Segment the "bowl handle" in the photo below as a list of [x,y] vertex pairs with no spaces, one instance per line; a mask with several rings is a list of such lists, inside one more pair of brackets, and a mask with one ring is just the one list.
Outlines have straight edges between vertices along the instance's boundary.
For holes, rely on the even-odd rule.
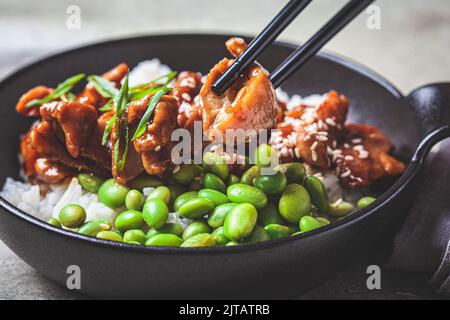
[[413,110],[416,118],[416,121],[419,132],[423,138],[416,151],[413,160],[423,162],[426,158],[433,146],[445,139],[450,137],[450,83],[439,83],[437,84],[432,84],[421,87],[415,90],[406,98],[409,105]]

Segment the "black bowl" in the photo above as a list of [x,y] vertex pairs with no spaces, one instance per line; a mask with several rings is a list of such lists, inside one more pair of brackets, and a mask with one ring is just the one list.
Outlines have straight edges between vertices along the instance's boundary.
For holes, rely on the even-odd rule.
[[[237,247],[221,247],[197,249],[142,247],[100,240],[55,228],[23,212],[0,197],[0,237],[16,254],[44,275],[64,285],[69,277],[67,266],[76,265],[81,268],[81,292],[94,297],[111,298],[279,298],[292,297],[312,287],[363,256],[387,249],[396,228],[403,218],[408,201],[417,187],[424,158],[432,145],[449,134],[448,126],[432,134],[415,154],[416,148],[424,134],[417,129],[416,109],[410,107],[400,92],[389,82],[365,68],[348,60],[327,54],[320,54],[311,61],[283,87],[290,94],[310,95],[334,89],[348,96],[351,102],[350,121],[373,124],[389,135],[396,147],[395,154],[410,164],[406,173],[371,206],[330,226],[302,236]],[[223,35],[163,35],[142,37],[100,43],[61,53],[32,64],[16,72],[0,83],[0,139],[3,151],[0,161],[0,184],[9,176],[17,178],[19,170],[17,158],[19,150],[19,136],[29,128],[31,121],[21,117],[14,110],[15,103],[23,92],[38,84],[54,85],[75,73],[98,74],[124,61],[133,67],[139,61],[157,57],[176,70],[193,70],[205,73],[225,55],[224,42],[228,37]],[[260,61],[270,71],[289,55],[295,46],[278,42],[269,48]],[[433,129],[442,123],[433,118],[424,130]]]

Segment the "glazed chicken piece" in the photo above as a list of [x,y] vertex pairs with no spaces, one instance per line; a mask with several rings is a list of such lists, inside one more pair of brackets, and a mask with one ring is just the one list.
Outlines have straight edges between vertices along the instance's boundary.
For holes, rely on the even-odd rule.
[[[273,86],[269,79],[266,71],[256,63],[250,67],[243,76],[239,79],[222,95],[218,96],[212,91],[211,86],[232,64],[233,60],[225,58],[218,63],[210,72],[206,78],[205,83],[200,92],[200,99],[199,106],[203,123],[203,131],[212,130],[224,135],[227,129],[240,129],[244,130],[253,129],[255,130],[272,128],[275,123],[276,119],[278,104]],[[232,54],[236,55],[242,53],[245,44],[242,39],[233,38],[227,41],[227,46]]]
[[[167,153],[171,139],[171,135],[173,131],[177,126],[178,106],[178,101],[174,96],[168,95],[164,95],[157,104],[145,133],[133,142],[129,141],[129,145],[126,164],[121,172],[118,171],[113,162],[113,175],[119,183],[123,184],[140,174],[144,169],[148,174],[162,177],[166,172],[169,166],[170,152]],[[139,100],[134,101],[128,106],[127,115],[127,124],[130,132],[129,136],[131,140],[138,125],[146,110],[152,95],[149,95]],[[111,137],[111,143],[114,144],[116,138],[113,134]]]
[[53,89],[43,86],[38,86],[31,89],[21,96],[16,106],[16,111],[20,114],[26,116],[39,116],[39,110],[40,106],[38,105],[30,107],[27,107],[27,104],[34,100],[38,100],[44,98],[53,92]]
[[345,128],[345,138],[337,150],[334,151],[335,155],[333,159],[342,184],[345,188],[364,188],[369,186],[376,181],[386,177],[394,177],[402,174],[405,170],[405,165],[398,160],[390,156],[388,152],[392,149],[392,145],[388,138],[378,129],[369,125],[347,124]]
[[173,91],[173,95],[179,100],[180,104],[179,112],[178,117],[178,125],[181,127],[193,127],[193,121],[199,120],[199,117],[195,116],[191,118],[193,112],[198,114],[198,110],[194,111],[194,99],[199,93],[202,85],[201,78],[201,74],[190,71],[184,71],[177,76],[175,88]]
[[[82,103],[91,105],[97,108],[101,107],[107,102],[106,98],[102,97],[92,85],[88,83],[85,88],[77,97],[76,101]],[[102,75],[102,77],[110,81],[115,84],[116,88],[119,88],[121,80],[125,77],[128,71],[128,64],[122,63]]]
[[297,136],[296,151],[299,157],[303,159],[306,163],[324,170],[329,169],[331,165],[329,151],[335,147],[342,136],[342,132],[346,119],[349,107],[349,100],[344,96],[340,95],[336,92],[332,91],[328,95],[324,103],[316,109],[302,106],[292,111],[290,115],[295,117],[300,115],[300,121],[298,125],[294,125],[297,131]]

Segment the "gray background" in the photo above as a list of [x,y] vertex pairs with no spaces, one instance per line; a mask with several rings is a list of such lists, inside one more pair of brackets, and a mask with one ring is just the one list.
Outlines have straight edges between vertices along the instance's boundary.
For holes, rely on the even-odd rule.
[[[0,0],[0,78],[23,64],[53,52],[96,41],[139,34],[181,32],[219,32],[249,34],[256,34],[287,1],[265,0],[178,0],[76,1],[60,0],[56,1],[10,0]],[[425,83],[450,80],[450,2],[446,0],[380,0],[375,3],[381,8],[381,30],[369,30],[366,26],[368,15],[364,13],[327,45],[326,49],[351,58],[370,67],[394,83],[405,93]],[[355,266],[301,298],[435,298],[427,284],[425,276],[389,271],[383,273],[382,291],[370,292],[365,288],[365,266]],[[31,299],[70,299],[80,297],[56,285],[40,276],[0,243],[0,299],[26,298]],[[280,39],[298,43],[305,40],[346,2],[342,0],[315,0],[301,16],[285,31]],[[66,26],[67,15],[66,10],[69,5],[78,5],[81,10],[81,30],[69,30]]]

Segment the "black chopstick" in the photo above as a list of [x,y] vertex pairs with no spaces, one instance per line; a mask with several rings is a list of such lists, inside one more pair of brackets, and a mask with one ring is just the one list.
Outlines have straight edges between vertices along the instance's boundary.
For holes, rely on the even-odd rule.
[[318,32],[309,40],[304,45],[300,47],[293,53],[280,65],[272,72],[270,78],[275,88],[280,86],[282,84],[312,57],[332,38],[350,22],[363,10],[375,0],[352,0],[340,11]]
[[212,90],[218,95],[223,94],[235,80],[238,77],[243,73],[270,44],[272,44],[282,31],[305,9],[312,0],[291,0],[280,12],[249,45],[242,55],[238,57],[234,63],[212,86]]

